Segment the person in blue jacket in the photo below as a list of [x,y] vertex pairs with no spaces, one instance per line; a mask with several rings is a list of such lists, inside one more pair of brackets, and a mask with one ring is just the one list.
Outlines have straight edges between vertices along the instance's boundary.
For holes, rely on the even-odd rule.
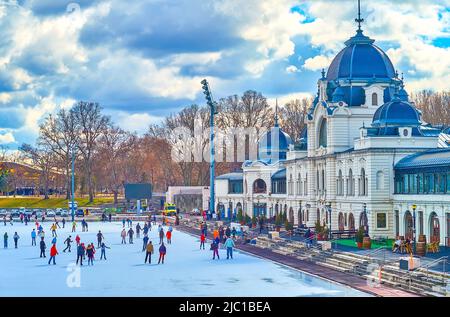
[[233,259],[233,249],[235,246],[233,239],[230,237],[228,237],[225,242],[224,245],[226,247],[227,253],[227,258],[228,260],[231,256],[231,259]]
[[101,245],[101,256],[100,260],[102,260],[104,258],[106,261],[106,249],[110,249],[110,247],[106,246],[104,242],[102,242]]
[[32,246],[36,246],[36,237],[37,235],[35,229],[33,229],[31,233],[32,242]]
[[57,238],[55,237],[53,237],[52,242],[52,244],[56,244],[57,242]]
[[125,226],[126,220],[124,219],[122,220],[123,228],[125,228]]
[[149,239],[149,238],[147,234],[144,234],[143,241],[143,247],[142,251],[143,253],[146,249]]
[[8,236],[7,232],[5,232],[4,237],[4,248],[8,248]]
[[166,252],[166,248],[163,242],[162,243],[159,249],[160,256],[159,257],[158,263],[159,265],[162,260],[162,264],[164,264],[164,260]]
[[16,250],[18,246],[18,241],[20,237],[19,236],[17,232],[16,231],[13,237],[14,242],[15,246]]

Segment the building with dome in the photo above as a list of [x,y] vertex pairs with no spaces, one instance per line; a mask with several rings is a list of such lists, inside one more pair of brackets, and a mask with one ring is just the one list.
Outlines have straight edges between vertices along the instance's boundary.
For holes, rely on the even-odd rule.
[[345,46],[336,56],[318,81],[318,92],[307,114],[307,125],[298,144],[294,144],[289,136],[279,128],[277,120],[273,128],[259,140],[258,159],[244,162],[240,171],[216,177],[216,207],[226,216],[239,210],[250,216],[265,215],[270,218],[285,211],[291,224],[313,227],[318,220],[334,232],[353,231],[363,226],[371,237],[388,237],[405,236],[412,239],[420,234],[425,234],[427,239],[448,245],[450,234],[450,131],[443,131],[423,121],[421,112],[409,100],[404,84],[386,53],[376,45],[374,40],[363,34],[360,23],[363,19],[357,19],[358,27],[356,34],[345,42]]

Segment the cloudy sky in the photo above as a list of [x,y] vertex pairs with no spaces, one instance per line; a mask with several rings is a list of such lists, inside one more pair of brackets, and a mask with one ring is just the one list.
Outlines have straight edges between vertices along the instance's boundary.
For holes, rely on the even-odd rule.
[[[241,93],[249,88],[261,91],[272,102],[276,97],[284,101],[314,93],[321,68],[327,67],[335,54],[344,46],[343,42],[355,33],[356,0],[331,1],[251,0],[80,0],[75,1],[55,0],[0,0],[0,143],[13,148],[24,142],[34,143],[38,132],[38,125],[46,115],[61,107],[70,107],[77,100],[98,101],[117,124],[131,131],[144,132],[150,123],[159,121],[164,116],[192,103],[203,103],[200,81],[205,77],[209,79],[215,98]],[[365,34],[375,39],[377,44],[386,51],[399,72],[404,72],[408,90],[429,89],[441,90],[450,88],[450,0],[432,1],[362,0],[363,27]]]

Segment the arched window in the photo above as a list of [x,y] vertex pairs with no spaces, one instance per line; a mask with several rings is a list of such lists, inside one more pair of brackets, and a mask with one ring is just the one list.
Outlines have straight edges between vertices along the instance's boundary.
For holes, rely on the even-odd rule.
[[327,120],[324,118],[321,123],[319,133],[319,147],[327,147]]
[[343,194],[343,179],[342,170],[339,170],[338,174],[337,185],[337,195],[342,196]]
[[377,93],[372,93],[372,106],[377,106],[378,104],[378,97]]
[[254,181],[253,186],[253,193],[266,193],[267,187],[266,189],[266,184],[262,179],[258,179]]
[[349,196],[353,196],[354,194],[354,182],[352,169],[350,169],[349,172],[347,182],[347,189],[346,187],[347,195]]
[[384,173],[382,171],[378,171],[376,175],[376,189],[379,190],[380,190],[384,189]]
[[361,173],[359,181],[359,192],[360,196],[366,196],[368,193],[367,185],[368,185],[367,179],[366,175],[365,170],[363,167],[361,170]]

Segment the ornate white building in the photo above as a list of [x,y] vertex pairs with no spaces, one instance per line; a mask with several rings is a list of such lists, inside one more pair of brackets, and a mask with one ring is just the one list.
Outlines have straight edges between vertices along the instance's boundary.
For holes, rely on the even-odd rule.
[[258,160],[243,162],[242,171],[216,177],[216,206],[226,217],[240,209],[250,216],[264,214],[271,218],[281,211],[286,211],[288,218],[295,225],[305,224],[313,228],[317,219],[326,224],[334,231],[353,230],[364,225],[371,236],[395,237],[399,235],[412,237],[414,222],[417,234],[426,234],[428,239],[439,240],[441,244],[449,245],[450,229],[450,151],[449,147],[450,132],[423,122],[420,111],[408,100],[403,81],[396,72],[388,56],[358,27],[357,34],[345,42],[345,48],[337,54],[328,69],[318,81],[318,93],[308,113],[307,124],[299,144],[294,144],[289,136],[279,128],[277,120],[275,126],[260,139]]

